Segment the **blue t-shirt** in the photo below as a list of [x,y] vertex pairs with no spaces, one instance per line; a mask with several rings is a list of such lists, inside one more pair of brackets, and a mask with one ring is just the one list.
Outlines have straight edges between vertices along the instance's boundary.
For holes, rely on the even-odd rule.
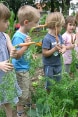
[[[61,62],[60,53],[56,51],[57,52],[54,52],[51,56],[47,57],[43,56],[43,64],[46,65],[52,66],[61,65]],[[55,47],[57,43],[55,37],[51,35],[48,33],[47,34],[44,38],[42,42],[42,49],[48,49],[49,50]],[[59,44],[63,45],[61,44],[63,44],[63,40],[61,36],[62,35],[58,35],[59,40]]]
[[[28,71],[30,67],[30,62],[28,58],[28,50],[26,50],[25,54],[24,54],[18,59],[12,59],[12,62],[16,71]],[[21,43],[24,43],[27,36],[27,35],[22,33],[18,31],[14,34],[14,35],[12,39],[12,42],[13,46],[17,45]],[[18,50],[21,48],[19,47],[16,49]]]

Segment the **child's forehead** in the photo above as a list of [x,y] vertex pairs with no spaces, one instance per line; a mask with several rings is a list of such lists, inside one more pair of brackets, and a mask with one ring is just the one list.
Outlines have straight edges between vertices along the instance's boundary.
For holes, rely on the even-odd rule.
[[69,21],[68,24],[76,25],[76,22],[74,21]]
[[70,16],[66,18],[66,22],[67,24],[70,23],[76,23],[76,21],[74,17],[72,16]]

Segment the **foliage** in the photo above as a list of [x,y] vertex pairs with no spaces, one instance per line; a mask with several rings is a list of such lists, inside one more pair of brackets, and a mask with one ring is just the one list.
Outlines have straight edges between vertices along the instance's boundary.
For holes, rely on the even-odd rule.
[[[29,34],[32,39],[32,41],[35,41],[37,43],[40,43],[38,42],[42,43],[42,41],[47,32],[47,29],[44,27],[42,27],[40,28],[31,29],[29,33]],[[40,19],[39,24],[42,25],[43,24],[44,26],[45,22],[45,21],[47,14],[44,14]],[[40,44],[38,44],[40,45],[36,44],[35,49],[36,47],[37,52],[40,53],[42,52],[42,46],[41,48]]]
[[[70,0],[41,0],[41,3],[45,3],[46,5],[45,9],[43,9],[48,11],[49,10],[52,12],[54,12],[55,9],[59,11],[60,6],[61,7],[63,12],[64,13],[68,14],[68,12],[70,5]],[[0,2],[2,2],[6,4],[8,6],[9,6],[10,9],[14,11],[13,12],[15,13],[15,20],[16,18],[17,12],[20,7],[21,6],[25,4],[27,4],[35,7],[35,0],[0,0]]]
[[[38,85],[35,87],[33,92],[32,93],[32,103],[35,103],[36,105],[36,109],[32,109],[30,106],[30,110],[29,108],[28,113],[29,117],[66,117],[64,116],[69,117],[77,117],[78,111],[78,78],[76,78],[72,80],[67,73],[63,73],[62,75],[62,79],[61,82],[58,82],[52,81],[52,83],[51,91],[48,95],[47,93],[44,86],[45,82],[45,77],[40,78],[38,82]],[[0,112],[3,113],[3,111]],[[4,115],[3,117],[5,117]]]
[[47,16],[47,13],[42,16],[41,17],[39,23],[39,24],[43,25],[41,24],[45,24],[45,20]]
[[[52,80],[52,85],[50,94],[47,94],[46,89],[45,91],[44,85],[43,85],[45,80],[39,81],[40,82],[38,86],[35,88],[35,92],[32,96],[32,100],[34,104],[35,102],[37,106],[36,107],[37,113],[35,110],[36,115],[38,112],[39,117],[48,117],[48,115],[52,117],[65,117],[65,115],[67,115],[66,117],[76,117],[78,112],[77,110],[78,108],[78,84],[77,86],[78,82],[78,80],[76,77],[74,80],[70,80],[72,79],[67,75],[69,74],[63,73],[62,79],[60,83],[53,81]],[[32,116],[30,117],[35,117],[33,116]]]
[[[77,117],[78,109],[78,77],[77,79],[78,74],[76,70],[73,66],[77,61],[74,54],[75,54],[73,50],[72,54],[73,56],[72,68],[74,68],[71,70],[75,70],[75,75],[74,79],[71,79],[69,75],[63,72],[62,75],[62,79],[60,83],[53,81],[51,81],[52,83],[51,91],[48,95],[45,88],[45,77],[42,77],[42,79],[39,79],[38,83],[39,84],[34,87],[34,91],[32,93],[32,103],[36,103],[36,109],[32,110],[30,106],[30,110],[28,111],[28,115],[31,117],[66,117]],[[36,46],[32,45],[30,48],[28,57],[30,58],[31,62],[31,64],[30,75],[33,76],[36,70],[40,65],[41,60],[40,59],[42,58],[33,58],[32,54],[33,55],[38,53],[38,48]],[[33,41],[37,42],[42,41],[43,37],[47,32],[47,30],[46,29],[42,29],[39,31],[33,32],[29,34],[32,38]],[[11,30],[13,31],[11,36],[13,35],[14,31],[14,13],[10,21],[11,26],[10,24],[9,30]],[[13,90],[12,87],[10,87],[13,83],[12,84],[12,80],[9,80],[12,78],[12,75],[8,75],[10,76],[10,79],[8,78],[6,79],[10,81],[10,86],[8,86],[8,87],[10,91]],[[5,117],[5,114],[3,110],[0,110],[0,115],[1,117]],[[13,95],[11,91],[10,96],[8,94],[8,98],[12,100],[14,95]],[[44,24],[45,18],[45,16],[43,16],[43,18],[41,22],[41,24]]]
[[17,12],[18,10],[21,6],[26,4],[31,5],[33,6],[34,4],[34,0],[0,0],[1,3],[2,1],[5,5],[9,6],[10,10],[12,10],[13,11],[15,15],[15,20],[16,18]]
[[5,32],[9,34],[9,35],[11,39],[15,31],[15,26],[14,28],[15,23],[15,19],[14,21],[15,15],[13,11],[11,11],[11,16],[9,20],[10,24],[8,30]]
[[73,73],[77,72],[76,71],[76,64],[78,64],[78,61],[76,52],[73,48],[72,53],[72,62],[70,67],[70,71]]
[[13,103],[14,98],[17,97],[17,93],[15,85],[17,84],[15,84],[16,82],[16,78],[14,74],[15,74],[14,71],[9,71],[11,72],[8,72],[4,75],[2,83],[0,85],[0,99],[1,101],[5,100],[4,97],[6,97],[6,101],[10,101],[8,102]]
[[0,117],[6,117],[5,111],[1,108],[0,111]]

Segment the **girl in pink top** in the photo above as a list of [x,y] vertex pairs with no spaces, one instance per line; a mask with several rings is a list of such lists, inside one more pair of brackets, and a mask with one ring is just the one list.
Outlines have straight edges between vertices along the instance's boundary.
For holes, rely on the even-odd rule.
[[66,51],[63,55],[64,64],[65,68],[65,72],[70,73],[70,67],[72,60],[72,50],[74,47],[75,34],[73,33],[76,27],[76,22],[74,16],[68,16],[65,21],[65,24],[66,32],[62,35],[64,42],[65,45],[67,50]]

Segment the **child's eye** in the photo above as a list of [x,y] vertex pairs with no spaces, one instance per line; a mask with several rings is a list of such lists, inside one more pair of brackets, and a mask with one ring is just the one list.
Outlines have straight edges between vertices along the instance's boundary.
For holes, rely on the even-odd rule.
[[72,26],[71,22],[69,25]]
[[4,20],[4,22],[8,22],[8,20]]
[[76,24],[73,24],[73,26],[76,26]]
[[38,21],[35,21],[36,24],[38,24]]

